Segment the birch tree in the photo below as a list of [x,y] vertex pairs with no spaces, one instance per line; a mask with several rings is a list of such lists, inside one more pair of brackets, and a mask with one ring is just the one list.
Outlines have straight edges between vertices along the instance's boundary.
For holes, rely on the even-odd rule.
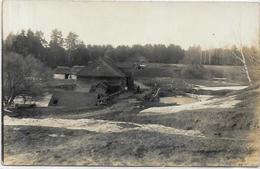
[[252,85],[252,80],[249,72],[248,63],[247,59],[253,59],[253,57],[249,55],[245,55],[244,50],[242,45],[241,45],[237,48],[239,49],[235,48],[232,50],[232,54],[234,55],[236,59],[240,61],[243,66],[243,70],[245,71],[247,79],[249,83],[249,85]]

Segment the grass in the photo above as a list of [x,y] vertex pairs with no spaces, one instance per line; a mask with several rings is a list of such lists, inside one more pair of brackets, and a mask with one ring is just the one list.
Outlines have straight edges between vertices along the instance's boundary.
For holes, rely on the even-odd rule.
[[[233,109],[207,109],[192,111],[185,111],[172,114],[156,116],[137,116],[138,112],[143,109],[128,101],[131,97],[107,108],[108,113],[98,114],[93,113],[91,117],[89,116],[85,118],[89,118],[140,123],[143,124],[159,124],[180,129],[191,130],[199,130],[207,137],[203,138],[198,138],[179,135],[165,134],[154,132],[139,131],[137,130],[118,133],[99,133],[80,130],[72,130],[59,128],[47,127],[17,126],[4,126],[4,154],[5,164],[34,165],[65,165],[112,166],[213,166],[233,166],[247,158],[257,149],[246,146],[251,142],[245,138],[255,129],[259,129],[259,125],[254,116],[255,98],[259,96],[255,89],[246,90],[236,96],[243,101]],[[83,118],[84,112],[74,115],[74,118]],[[130,125],[124,125],[120,127],[126,127],[130,128],[136,126]],[[54,133],[58,137],[51,137]],[[65,113],[64,117],[68,116]]]
[[[5,127],[5,140],[9,142],[5,142],[5,165],[9,162],[20,165],[24,164],[45,165],[47,159],[49,165],[96,165],[101,166],[105,165],[112,166],[171,166],[182,165],[190,166],[213,165],[217,166],[229,165],[233,164],[231,159],[240,159],[250,151],[246,149],[240,149],[247,143],[234,140],[225,140],[207,139],[203,138],[195,139],[191,137],[184,136],[160,134],[155,132],[133,131],[118,133],[112,133],[102,134],[78,130],[65,130],[56,128],[16,126],[21,129],[15,132],[12,127]],[[19,158],[14,161],[10,158],[11,154],[23,155],[23,161]],[[62,134],[66,137],[50,137],[51,132],[60,135]],[[6,146],[11,143],[13,146]],[[31,164],[27,162],[33,160]]]
[[[114,166],[233,166],[241,163],[258,149],[247,146],[252,142],[248,139],[248,134],[252,134],[255,130],[259,130],[259,124],[255,114],[255,109],[259,96],[258,87],[252,87],[244,90],[232,92],[228,94],[223,93],[224,96],[236,95],[236,98],[242,100],[235,108],[225,109],[207,109],[177,112],[175,114],[138,116],[138,113],[146,107],[139,102],[130,102],[135,97],[132,95],[122,96],[115,104],[95,109],[85,109],[74,111],[61,111],[57,109],[52,111],[40,111],[32,115],[33,111],[21,112],[20,117],[29,117],[38,118],[53,117],[75,119],[89,118],[125,122],[132,122],[142,124],[158,124],[179,129],[190,130],[197,130],[203,133],[206,137],[190,137],[182,135],[164,134],[157,132],[151,132],[135,130],[116,133],[103,133],[91,132],[84,130],[72,130],[60,128],[48,127],[18,126],[4,126],[4,164],[32,165],[63,165]],[[154,82],[162,86],[166,84],[172,84],[172,81],[176,82],[174,87],[190,89],[190,85],[199,84],[211,86],[217,86],[228,85],[208,80],[181,79],[183,77],[178,77],[178,73],[183,65],[155,64],[149,64],[147,69],[136,77],[145,84],[152,86]],[[208,69],[215,69],[218,71],[225,69],[228,73],[234,71],[236,67],[227,68],[222,66],[204,66]],[[119,127],[128,128],[136,127],[133,125],[123,124]],[[239,82],[239,78],[235,77],[232,82]],[[240,72],[233,72],[237,76],[240,76]],[[242,165],[250,165],[253,164],[249,162]],[[52,137],[53,133],[58,137]],[[163,70],[159,73],[158,68]],[[164,90],[168,92],[169,87]],[[154,76],[151,81],[151,74]],[[187,86],[183,85],[184,80]],[[154,70],[156,73],[152,74]]]
[[[181,73],[184,68],[190,65],[174,64],[153,63],[147,63],[147,66],[142,71],[138,71],[134,73],[135,77],[140,78],[145,78],[143,77],[150,78],[162,77],[179,78],[185,78]],[[210,79],[214,77],[222,77],[227,78],[227,79],[232,81],[241,82],[246,81],[246,76],[241,66],[226,66],[208,65],[204,65],[205,72],[206,72],[204,80],[205,79]]]

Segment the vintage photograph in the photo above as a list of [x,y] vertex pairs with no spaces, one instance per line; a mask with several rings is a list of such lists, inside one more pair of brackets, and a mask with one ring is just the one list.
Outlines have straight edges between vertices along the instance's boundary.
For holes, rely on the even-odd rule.
[[256,2],[186,2],[164,1],[102,1],[72,0],[4,0],[2,6],[2,143],[2,165],[45,166],[168,166],[244,166],[255,167],[260,164],[260,120],[260,5]]

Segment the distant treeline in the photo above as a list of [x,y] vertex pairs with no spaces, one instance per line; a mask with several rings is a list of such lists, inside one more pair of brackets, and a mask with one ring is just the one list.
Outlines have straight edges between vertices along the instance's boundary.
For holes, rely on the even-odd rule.
[[180,46],[172,44],[168,45],[168,46],[160,44],[153,45],[149,44],[145,45],[139,45],[127,46],[123,45],[115,47],[108,45],[85,45],[79,38],[77,34],[70,32],[65,38],[60,30],[54,29],[51,34],[50,40],[48,43],[44,38],[43,32],[39,31],[34,32],[30,30],[25,31],[23,30],[16,34],[10,33],[4,41],[4,52],[14,52],[24,56],[30,55],[38,59],[50,67],[54,68],[59,65],[69,66],[76,65],[85,65],[89,62],[106,55],[109,56],[116,61],[123,62],[127,61],[132,62],[145,62],[168,63],[176,64],[180,63],[187,64],[200,64],[223,65],[239,65],[240,63],[234,56],[232,53],[237,48],[227,49],[217,49],[203,50],[198,46],[191,47],[187,50],[182,49]]

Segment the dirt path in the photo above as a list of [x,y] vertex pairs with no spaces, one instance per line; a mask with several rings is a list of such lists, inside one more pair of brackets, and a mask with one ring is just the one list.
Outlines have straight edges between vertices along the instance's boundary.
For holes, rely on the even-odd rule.
[[215,87],[211,87],[200,85],[195,85],[198,86],[194,89],[210,90],[212,91],[225,90],[241,90],[246,88],[249,86],[227,86]]
[[189,97],[161,97],[160,99],[160,103],[169,104],[175,103],[180,104],[185,104],[197,102],[197,99]]
[[186,104],[181,105],[177,106],[157,107],[152,107],[141,111],[139,115],[153,115],[168,114],[180,112],[180,111],[191,110],[205,109],[212,108],[232,108],[237,104],[241,102],[241,100],[237,100],[236,101],[235,96],[229,96],[227,97],[217,98],[209,100],[205,100],[197,102]]
[[134,130],[146,131],[151,132],[156,132],[165,134],[169,134],[182,135],[194,137],[204,137],[204,135],[200,132],[196,130],[183,130],[156,124],[142,124],[127,122],[115,122],[106,120],[86,119],[63,119],[53,118],[37,119],[27,118],[21,119],[13,118],[6,116],[4,116],[4,125],[13,126],[20,126],[18,125],[26,126],[31,126],[52,127],[63,128],[67,129],[78,130],[86,130],[94,132],[103,133],[116,133]]

